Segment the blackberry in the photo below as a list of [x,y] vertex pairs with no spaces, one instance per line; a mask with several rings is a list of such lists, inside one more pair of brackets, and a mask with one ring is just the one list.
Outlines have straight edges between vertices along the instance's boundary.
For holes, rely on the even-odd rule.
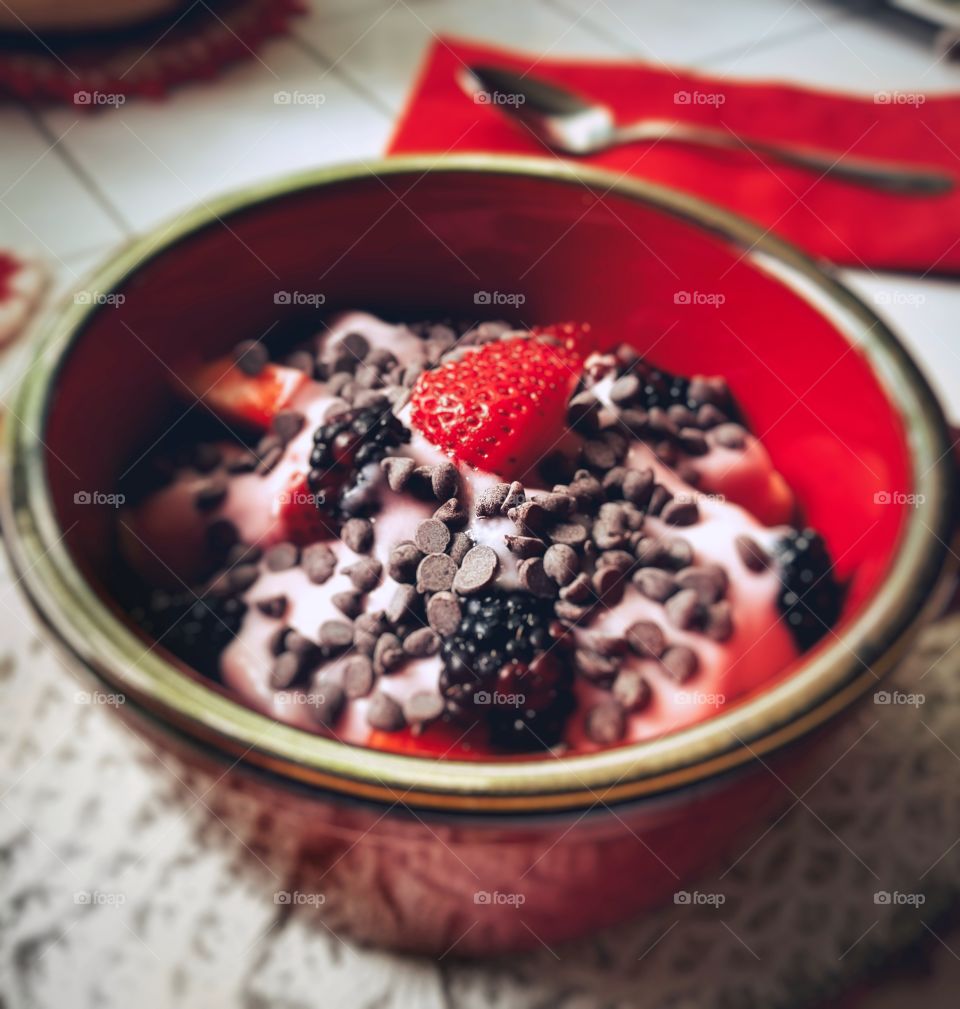
[[790,530],[777,541],[774,547],[774,556],[782,586],[778,599],[778,605],[799,648],[804,651],[815,645],[838,620],[842,603],[843,592],[833,573],[833,564],[822,537],[814,529],[806,528],[802,530]]
[[199,671],[212,675],[217,675],[219,656],[240,630],[247,608],[246,603],[237,596],[208,593],[199,597],[190,591],[171,593],[157,590],[153,592],[144,605],[132,611],[133,620],[163,647]]
[[552,603],[523,592],[494,591],[468,601],[457,631],[444,641],[441,651],[444,668],[439,682],[450,714],[463,720],[480,718],[486,722],[493,745],[510,751],[533,750],[554,745],[561,740],[566,721],[573,707],[572,671],[558,650],[547,651],[554,642],[548,629],[552,618]]
[[319,507],[339,517],[348,517],[362,513],[372,504],[372,495],[366,492],[362,471],[368,464],[380,462],[391,449],[410,441],[410,431],[396,418],[391,409],[377,406],[347,410],[316,429],[313,436],[314,446],[310,458],[310,470],[307,480],[311,492],[318,495]]
[[690,382],[687,378],[657,369],[651,369],[644,375],[638,374],[642,382],[642,389],[640,403],[644,408],[659,407],[666,409],[673,405],[679,404],[695,410],[698,404],[690,400],[689,394]]

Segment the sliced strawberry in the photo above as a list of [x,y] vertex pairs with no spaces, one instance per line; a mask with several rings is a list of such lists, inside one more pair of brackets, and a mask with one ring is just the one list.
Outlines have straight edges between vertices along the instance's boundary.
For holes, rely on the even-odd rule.
[[574,348],[541,339],[520,337],[487,344],[457,360],[421,375],[413,391],[411,422],[430,441],[457,461],[511,479],[521,476],[551,449],[563,430],[568,402],[582,371],[582,358]]
[[464,727],[440,720],[429,725],[422,732],[414,733],[409,727],[395,732],[373,730],[367,735],[366,746],[373,749],[413,756],[467,760],[489,759],[490,751],[484,735],[476,728],[465,731]]
[[275,415],[286,406],[307,381],[307,375],[301,370],[268,363],[256,377],[248,375],[238,367],[232,358],[220,358],[190,371],[185,377],[185,383],[193,394],[224,420],[246,428],[267,429]]
[[307,545],[322,539],[336,537],[337,531],[328,510],[319,507],[320,499],[317,492],[310,489],[306,473],[297,471],[292,474],[286,489],[280,497],[278,503],[278,515],[285,528],[285,538],[299,545]]

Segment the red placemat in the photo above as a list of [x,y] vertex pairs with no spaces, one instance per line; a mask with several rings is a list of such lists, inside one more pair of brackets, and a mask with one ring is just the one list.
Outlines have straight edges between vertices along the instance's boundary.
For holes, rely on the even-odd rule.
[[496,107],[471,101],[456,83],[456,72],[467,62],[495,63],[529,72],[609,104],[623,123],[647,116],[707,124],[766,139],[813,145],[864,156],[938,166],[958,175],[958,188],[945,195],[921,198],[884,193],[761,159],[747,151],[719,151],[666,142],[629,145],[585,159],[592,165],[683,189],[740,214],[800,246],[810,254],[852,267],[950,275],[960,274],[960,97],[886,91],[868,97],[829,93],[772,82],[750,83],[631,62],[545,59],[443,37],[435,42],[389,148],[390,153],[476,151],[551,156],[523,127],[507,121]]

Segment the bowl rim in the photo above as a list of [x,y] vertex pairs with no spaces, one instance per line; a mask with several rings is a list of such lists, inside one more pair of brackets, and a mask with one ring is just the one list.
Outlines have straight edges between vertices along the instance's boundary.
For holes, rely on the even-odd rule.
[[59,370],[100,304],[70,301],[51,308],[38,332],[35,352],[5,422],[4,443],[7,464],[0,513],[6,546],[21,588],[63,649],[101,679],[199,743],[303,783],[364,799],[451,811],[528,812],[591,807],[659,793],[699,783],[747,763],[765,764],[765,755],[800,738],[848,706],[889,671],[954,567],[949,545],[956,489],[947,422],[929,385],[898,339],[867,305],[809,257],[746,220],[678,190],[557,159],[485,155],[403,156],[299,172],[241,189],[179,214],[115,253],[93,272],[84,290],[108,293],[153,258],[235,213],[303,190],[409,173],[509,174],[634,200],[699,227],[743,248],[742,258],[785,284],[820,311],[863,353],[904,424],[915,491],[923,500],[910,512],[893,563],[882,584],[835,640],[823,643],[781,681],[705,721],[662,737],[587,754],[508,761],[434,760],[359,747],[290,727],[207,688],[151,649],[95,593],[67,552],[54,512],[45,473],[43,434],[50,396]]

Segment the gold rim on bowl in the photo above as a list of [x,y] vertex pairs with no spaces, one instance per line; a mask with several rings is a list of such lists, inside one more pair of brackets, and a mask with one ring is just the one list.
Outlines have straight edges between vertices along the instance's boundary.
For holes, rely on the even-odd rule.
[[706,721],[663,737],[582,755],[511,761],[430,760],[353,746],[284,725],[204,686],[152,650],[144,654],[143,643],[90,588],[64,546],[47,487],[42,438],[50,394],[62,362],[98,305],[68,303],[51,312],[39,334],[35,358],[6,420],[5,445],[8,461],[2,518],[8,550],[21,585],[61,646],[77,661],[170,727],[239,761],[247,761],[297,781],[355,797],[449,811],[524,812],[581,808],[661,793],[699,782],[764,756],[825,722],[877,682],[902,652],[939,586],[953,569],[950,541],[955,487],[948,428],[931,389],[896,337],[864,303],[802,253],[736,216],[677,190],[555,160],[461,155],[405,157],[305,172],[233,193],[179,217],[114,255],[92,277],[87,289],[108,293],[147,261],[195,232],[241,209],[307,188],[405,173],[510,173],[573,185],[641,202],[697,225],[743,248],[744,256],[816,307],[865,355],[899,414],[908,437],[917,507],[910,510],[896,555],[882,585],[838,637],[820,646],[791,676]]

